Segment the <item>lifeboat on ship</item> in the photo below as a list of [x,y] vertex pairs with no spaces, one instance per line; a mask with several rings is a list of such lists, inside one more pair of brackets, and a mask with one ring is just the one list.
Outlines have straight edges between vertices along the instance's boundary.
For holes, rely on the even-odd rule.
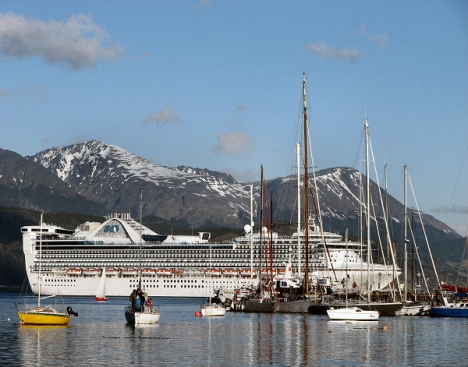
[[183,271],[182,269],[174,268],[176,269],[172,269],[174,270],[172,271],[174,275],[180,275],[184,272]]
[[143,268],[142,271],[142,275],[148,276],[152,276],[156,275],[156,269],[152,268]]
[[80,268],[69,268],[66,270],[66,274],[72,276],[80,276],[82,273],[82,269]]
[[172,273],[171,269],[165,268],[159,268],[158,270],[157,268],[156,274],[162,276],[170,276]]
[[121,271],[121,275],[124,276],[137,276],[138,274],[138,269],[136,268],[123,268]]
[[209,268],[205,269],[205,275],[212,276],[220,276],[221,274],[221,270],[218,268]]
[[240,270],[241,277],[242,276],[246,277],[255,276],[256,274],[256,270],[252,270],[249,268],[244,268]]
[[52,271],[54,274],[54,276],[63,276],[67,274],[66,269],[64,268],[53,268]]
[[238,274],[238,270],[233,268],[224,268],[222,271],[223,275],[228,276],[237,276]]
[[82,274],[85,276],[96,276],[100,275],[100,269],[96,268],[85,268],[82,270]]
[[284,276],[285,272],[285,268],[281,268],[277,270],[277,274],[283,276]]
[[[262,268],[261,273],[262,277],[269,277],[271,274],[270,269],[266,268]],[[277,270],[273,270],[273,273],[277,272],[275,271]]]
[[109,267],[111,268],[106,268],[106,276],[109,277],[115,276],[119,275],[119,269],[114,267]]

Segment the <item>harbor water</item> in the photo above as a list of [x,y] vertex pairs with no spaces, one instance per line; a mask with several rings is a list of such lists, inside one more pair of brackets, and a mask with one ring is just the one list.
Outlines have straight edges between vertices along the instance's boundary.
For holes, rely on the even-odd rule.
[[14,303],[20,300],[18,294],[0,294],[0,351],[2,366],[171,366],[428,366],[467,366],[466,348],[468,344],[468,319],[417,317],[382,317],[376,322],[330,322],[326,316],[303,314],[253,314],[228,312],[224,317],[214,318],[195,317],[195,313],[199,308],[201,299],[154,299],[161,309],[161,319],[158,325],[132,327],[125,322],[124,308],[129,302],[124,298],[111,298],[107,303],[96,303],[93,298],[65,298],[64,303],[80,314],[65,327],[29,326],[19,324]]

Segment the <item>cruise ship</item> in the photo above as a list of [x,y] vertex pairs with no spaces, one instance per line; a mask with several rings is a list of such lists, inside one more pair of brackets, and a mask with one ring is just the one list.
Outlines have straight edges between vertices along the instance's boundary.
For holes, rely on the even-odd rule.
[[[21,228],[27,276],[32,290],[36,295],[39,291],[39,273],[41,278],[40,295],[94,296],[103,277],[105,281],[105,296],[127,296],[137,287],[141,278],[142,287],[150,296],[173,297],[206,297],[212,289],[234,289],[256,287],[261,275],[273,268],[275,275],[280,275],[292,253],[293,259],[293,274],[303,275],[305,267],[304,233],[282,236],[275,233],[254,233],[249,226],[245,227],[245,235],[223,243],[211,243],[209,232],[201,232],[196,235],[161,235],[133,220],[129,213],[117,213],[106,216],[104,223],[90,222],[83,223],[74,231],[51,225],[25,226]],[[317,226],[310,226],[309,237],[309,260],[308,267],[313,285],[326,275],[338,283],[348,280],[362,285],[370,279],[372,289],[384,289],[401,271],[390,265],[368,264],[362,260],[358,244],[344,244],[341,235],[330,232],[321,233]],[[265,266],[270,257],[267,247],[271,249],[272,266]],[[327,244],[328,252],[324,251],[323,241]]]

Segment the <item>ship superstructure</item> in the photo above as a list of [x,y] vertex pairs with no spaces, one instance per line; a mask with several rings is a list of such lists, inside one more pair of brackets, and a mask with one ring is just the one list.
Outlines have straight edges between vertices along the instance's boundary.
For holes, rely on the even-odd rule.
[[[152,296],[180,297],[204,297],[207,288],[224,289],[236,289],[256,286],[261,275],[273,271],[273,275],[280,274],[291,254],[297,254],[298,245],[304,244],[303,233],[284,236],[273,233],[247,233],[230,241],[219,243],[210,243],[210,232],[201,232],[196,235],[161,235],[133,220],[128,213],[115,213],[107,217],[104,223],[86,222],[73,231],[50,225],[21,227],[27,275],[33,292],[38,293],[39,272],[42,278],[41,295],[94,296],[100,283],[100,276],[105,268],[106,296],[127,296],[137,287],[141,276],[142,287]],[[357,244],[346,249],[341,235],[329,232],[321,233],[314,227],[309,233],[309,274],[317,279],[322,278],[325,273],[339,282],[347,277],[359,284],[366,279],[368,268],[372,273],[373,289],[384,288],[399,271],[388,265],[371,264],[370,267],[364,262]],[[271,245],[273,257],[272,268],[264,266],[266,248]],[[293,262],[293,273],[298,274],[299,265]],[[329,256],[324,252],[323,240],[327,243]]]

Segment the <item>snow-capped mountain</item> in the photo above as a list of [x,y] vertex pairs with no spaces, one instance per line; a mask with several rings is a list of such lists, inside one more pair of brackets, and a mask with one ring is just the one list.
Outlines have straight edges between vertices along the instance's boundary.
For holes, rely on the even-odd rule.
[[128,152],[114,145],[94,140],[65,147],[57,147],[43,151],[29,158],[47,168],[79,193],[88,199],[100,204],[110,212],[131,212],[136,218],[139,212],[140,188],[143,192],[143,215],[153,215],[195,227],[210,225],[232,227],[241,225],[249,208],[249,190],[243,185],[239,184],[229,175],[212,171],[181,166],[174,168],[162,166]]
[[104,209],[100,205],[88,200],[46,168],[39,164],[28,160],[14,152],[0,149],[0,206],[6,207],[27,209],[45,212],[67,212],[102,215],[106,213]]
[[[181,166],[171,168],[163,166],[137,156],[114,145],[93,141],[45,150],[29,158],[45,167],[88,200],[99,204],[109,212],[129,212],[135,217],[139,216],[140,188],[143,192],[143,215],[153,215],[194,228],[211,226],[236,228],[241,229],[250,220],[250,187],[236,182],[232,177],[226,174],[208,170]],[[357,237],[360,232],[360,216],[364,209],[361,188],[365,178],[358,170],[346,167],[323,169],[316,173],[317,192],[319,200],[315,199],[310,208],[319,208],[323,218],[324,229],[343,233],[347,228],[351,236]],[[274,222],[297,223],[297,176],[275,178],[267,182],[265,207],[271,207]],[[401,243],[403,210],[403,205],[389,195],[387,201],[391,235],[391,239]],[[424,215],[423,220],[427,232],[440,241],[454,239],[459,237],[455,232],[444,224],[430,216]],[[380,230],[384,229],[384,219],[379,200],[383,192],[372,180],[370,188],[373,201],[371,216],[377,218]],[[260,206],[258,188],[254,188],[256,208]],[[385,233],[382,237],[385,242]]]

